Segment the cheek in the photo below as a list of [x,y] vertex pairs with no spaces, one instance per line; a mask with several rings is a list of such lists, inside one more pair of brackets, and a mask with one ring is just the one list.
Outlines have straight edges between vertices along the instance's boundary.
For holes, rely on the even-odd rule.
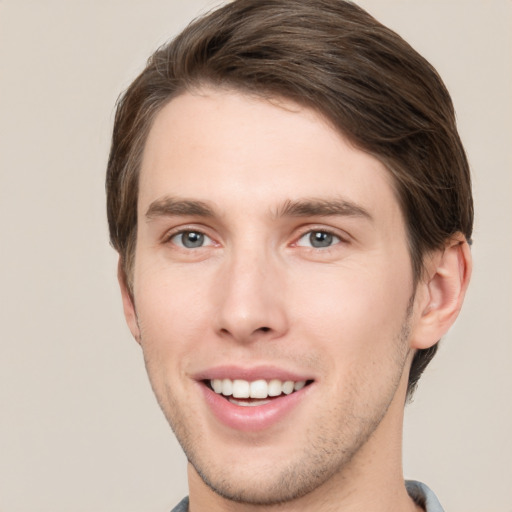
[[412,282],[404,272],[399,272],[391,265],[368,264],[364,266],[358,265],[331,266],[309,272],[304,269],[292,282],[293,290],[289,295],[294,298],[294,315],[297,327],[322,342],[332,346],[334,340],[340,340],[336,348],[345,352],[347,357],[368,357],[371,348],[372,353],[384,352],[400,333],[406,316],[407,308],[412,290]]
[[204,320],[206,314],[204,310],[204,300],[200,300],[204,294],[185,279],[164,273],[147,273],[137,293],[137,313],[141,335],[141,343],[146,369],[151,385],[159,403],[169,421],[175,426],[175,415],[190,398],[191,389],[185,385],[188,381],[186,373],[189,363],[193,360],[205,338],[206,327]]
[[146,359],[158,359],[159,364],[170,365],[176,365],[182,358],[191,345],[204,338],[208,315],[208,301],[204,299],[208,295],[206,280],[191,276],[183,272],[157,269],[154,265],[151,270],[143,273],[138,281],[140,285],[136,290],[136,305],[142,341],[142,346]]
[[401,279],[390,270],[383,280],[385,273],[344,268],[318,273],[308,279],[303,273],[296,294],[297,298],[294,330],[296,337],[307,351],[314,349],[325,363],[327,369],[323,374],[324,384],[334,390],[334,395],[338,397],[338,410],[343,411],[342,422],[346,421],[347,411],[353,411],[353,415],[362,417],[381,400],[385,403],[390,400],[402,373],[408,346],[404,334],[409,299],[412,292],[412,283],[401,274]]

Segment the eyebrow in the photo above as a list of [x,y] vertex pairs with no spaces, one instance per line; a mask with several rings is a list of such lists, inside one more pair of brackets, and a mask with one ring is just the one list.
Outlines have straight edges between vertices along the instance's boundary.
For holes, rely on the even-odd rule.
[[[277,209],[273,217],[277,218],[286,217],[338,216],[344,216],[365,218],[369,220],[373,220],[372,216],[365,208],[350,201],[341,198],[325,199],[309,198],[311,199],[289,200],[285,201],[282,206]],[[167,216],[196,216],[210,218],[216,216],[213,208],[205,202],[197,200],[176,199],[172,197],[166,196],[151,203],[145,215],[148,220],[158,217]]]
[[276,217],[298,217],[321,216],[344,216],[365,218],[369,220],[373,220],[372,216],[369,211],[354,202],[339,198],[329,199],[321,199],[311,198],[313,199],[293,200],[286,201],[282,207],[278,209]]
[[153,201],[150,205],[145,215],[148,220],[150,220],[156,217],[169,216],[189,216],[212,217],[214,216],[214,211],[207,203],[195,200],[182,200],[166,196],[166,197]]

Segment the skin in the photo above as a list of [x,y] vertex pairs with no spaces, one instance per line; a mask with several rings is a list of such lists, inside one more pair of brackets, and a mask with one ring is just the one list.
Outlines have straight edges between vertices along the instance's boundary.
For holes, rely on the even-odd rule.
[[[119,273],[127,321],[143,352],[151,384],[161,407],[189,458],[190,507],[193,512],[223,510],[375,510],[417,510],[404,489],[401,462],[401,435],[408,369],[415,349],[432,345],[443,335],[457,315],[469,276],[469,252],[462,236],[447,242],[446,249],[429,255],[425,277],[414,290],[404,222],[387,170],[377,159],[357,149],[315,112],[284,100],[267,101],[232,91],[205,89],[174,98],[156,117],[145,147],[141,169],[138,209],[138,226],[132,294]],[[279,421],[262,430],[242,433],[218,421],[207,405],[196,375],[220,364],[241,367],[272,366],[313,379],[299,403]],[[183,246],[183,231],[205,234],[203,244],[193,248]],[[331,234],[325,247],[313,247],[310,233]],[[345,206],[332,214],[317,207],[328,202]]]

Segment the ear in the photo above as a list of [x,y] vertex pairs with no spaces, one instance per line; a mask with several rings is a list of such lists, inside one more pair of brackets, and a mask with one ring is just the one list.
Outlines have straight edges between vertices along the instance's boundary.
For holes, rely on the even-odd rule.
[[127,283],[127,277],[125,271],[124,272],[121,256],[118,262],[118,268],[117,275],[122,297],[124,315],[128,326],[132,335],[139,344],[141,339],[139,327],[132,294]]
[[415,298],[417,311],[416,319],[411,338],[411,347],[417,349],[426,349],[436,344],[449,329],[455,321],[461,308],[471,275],[472,261],[469,245],[462,233],[456,233],[447,243],[443,250],[435,251],[430,257],[426,265],[426,276],[418,285]]

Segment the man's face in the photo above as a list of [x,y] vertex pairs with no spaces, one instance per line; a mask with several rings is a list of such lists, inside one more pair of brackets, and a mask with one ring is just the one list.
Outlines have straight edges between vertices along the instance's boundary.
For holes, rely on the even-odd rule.
[[411,320],[412,275],[403,218],[386,169],[374,158],[353,147],[316,113],[289,102],[270,102],[233,92],[205,89],[195,94],[185,93],[169,103],[158,115],[148,137],[141,168],[133,296],[136,313],[127,316],[132,330],[142,346],[148,373],[158,401],[198,475],[222,496],[255,503],[270,503],[300,496],[344,473],[373,439],[386,438],[397,424],[387,417],[402,408],[405,391]]

